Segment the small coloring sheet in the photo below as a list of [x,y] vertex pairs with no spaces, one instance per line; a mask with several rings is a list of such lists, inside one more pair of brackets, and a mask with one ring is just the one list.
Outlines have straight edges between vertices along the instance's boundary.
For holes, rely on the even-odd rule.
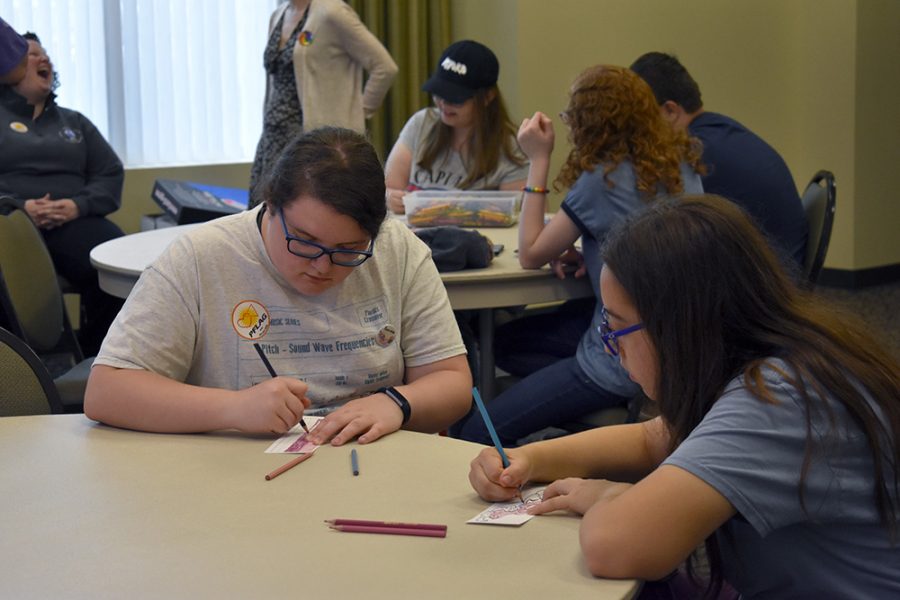
[[[313,453],[319,446],[310,442],[306,439],[307,434],[298,423],[269,446],[264,453],[283,453],[300,454]],[[320,422],[323,417],[309,416],[305,416],[304,419],[311,431]]]
[[542,501],[543,494],[546,486],[535,486],[522,489],[523,502],[518,500],[505,503],[495,503],[467,522],[473,524],[505,525],[510,526],[520,526],[535,516],[526,512],[529,507]]

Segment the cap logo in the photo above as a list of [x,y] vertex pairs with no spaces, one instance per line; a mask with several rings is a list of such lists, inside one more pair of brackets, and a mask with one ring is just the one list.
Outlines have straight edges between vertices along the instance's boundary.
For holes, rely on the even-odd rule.
[[453,72],[459,75],[466,75],[467,71],[467,68],[465,64],[457,62],[448,57],[442,61],[441,66],[444,70]]

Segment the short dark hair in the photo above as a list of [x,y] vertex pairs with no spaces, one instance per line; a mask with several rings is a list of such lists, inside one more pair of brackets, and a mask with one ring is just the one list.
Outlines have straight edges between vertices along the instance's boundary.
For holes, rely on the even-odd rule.
[[650,52],[641,56],[629,68],[636,73],[646,81],[655,95],[657,102],[661,105],[670,100],[680,105],[686,111],[692,114],[703,107],[702,96],[698,85],[686,69],[674,55],[658,52]]
[[384,170],[373,147],[364,136],[352,130],[335,127],[323,127],[305,133],[288,144],[268,174],[264,188],[264,200],[271,211],[277,211],[302,196],[312,197],[331,207],[339,213],[351,217],[374,239],[386,216],[385,187]]

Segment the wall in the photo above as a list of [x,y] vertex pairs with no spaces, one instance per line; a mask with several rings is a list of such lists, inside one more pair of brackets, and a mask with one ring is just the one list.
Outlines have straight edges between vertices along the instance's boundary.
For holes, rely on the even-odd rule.
[[900,3],[895,0],[861,0],[859,4],[857,27],[857,44],[855,157],[856,185],[855,193],[856,215],[854,246],[857,269],[900,262],[900,204],[897,197],[896,175],[900,158],[900,118],[897,107],[897,100],[900,96],[900,68],[897,63],[900,53]]
[[[552,173],[556,173],[567,148],[557,114],[567,103],[566,91],[573,78],[585,67],[599,63],[628,65],[643,52],[657,50],[676,53],[701,86],[706,108],[728,114],[750,127],[781,152],[793,172],[797,188],[802,188],[817,169],[833,170],[838,183],[838,209],[826,266],[839,269],[856,269],[900,263],[900,237],[895,234],[900,206],[892,200],[889,175],[900,155],[900,114],[889,105],[900,91],[900,73],[894,64],[900,45],[895,26],[900,20],[900,4],[892,0],[767,0],[723,2],[719,0],[559,0],[551,4],[538,0],[455,0],[453,4],[454,38],[473,38],[492,46],[501,61],[501,85],[515,122],[539,109],[554,118],[558,137]],[[550,197],[558,205],[561,194]]]

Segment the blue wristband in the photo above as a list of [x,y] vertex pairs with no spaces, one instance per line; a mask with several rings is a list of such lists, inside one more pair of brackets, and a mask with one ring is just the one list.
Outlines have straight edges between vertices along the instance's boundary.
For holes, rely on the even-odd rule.
[[403,415],[402,424],[406,424],[411,416],[411,407],[407,399],[394,387],[382,387],[377,390],[377,393],[383,393],[395,402],[401,410]]

